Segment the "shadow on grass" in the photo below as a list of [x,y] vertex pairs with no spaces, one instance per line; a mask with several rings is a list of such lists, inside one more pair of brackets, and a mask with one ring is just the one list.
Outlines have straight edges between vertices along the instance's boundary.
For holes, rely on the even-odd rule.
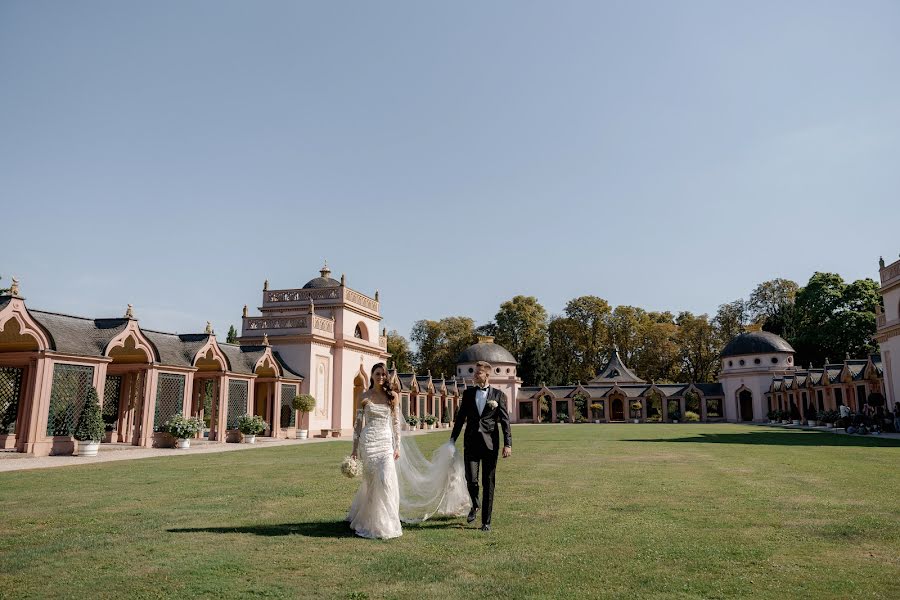
[[[173,528],[166,531],[170,533],[207,533],[230,534],[249,534],[268,537],[279,536],[297,535],[307,537],[329,537],[333,538],[356,537],[345,520],[339,521],[323,521],[317,522],[221,527]],[[404,523],[402,527],[421,530],[430,529],[466,529],[465,525],[457,518],[439,517],[422,523],[408,524]]]
[[308,537],[352,537],[356,535],[350,530],[349,525],[345,520],[338,521],[325,521],[302,523],[295,523],[226,527],[175,528],[166,530],[171,533],[201,533],[199,532],[226,534],[249,534],[261,536],[279,536],[296,535]]
[[691,437],[648,439],[627,439],[621,441],[632,442],[677,443],[704,443],[727,444],[768,445],[799,446],[832,446],[893,447],[900,447],[900,440],[875,436],[841,435],[824,432],[808,431],[792,431],[788,432],[753,432],[729,434],[701,434]]

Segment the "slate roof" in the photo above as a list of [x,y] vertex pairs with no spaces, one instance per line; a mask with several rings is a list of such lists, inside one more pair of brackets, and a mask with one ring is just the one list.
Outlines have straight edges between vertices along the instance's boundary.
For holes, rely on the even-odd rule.
[[517,364],[515,357],[505,348],[493,342],[480,342],[470,346],[461,352],[457,359],[457,364],[470,363],[474,363],[480,361],[485,361],[490,363],[495,366],[499,364],[509,364],[513,365]]
[[28,313],[43,327],[50,337],[51,348],[56,351],[75,355],[92,357],[103,356],[106,348],[113,338],[126,328],[129,320],[125,318],[109,319],[93,319],[29,309]]
[[871,362],[872,362],[878,376],[883,378],[883,365],[882,360],[880,354],[872,354],[870,357]]
[[611,382],[622,383],[645,383],[645,380],[640,378],[624,364],[619,352],[618,348],[614,348],[606,366],[600,374],[590,380],[589,384],[595,384]]
[[855,381],[860,380],[864,378],[865,369],[868,364],[868,360],[864,359],[856,359],[852,360],[844,361],[851,375],[851,378]]
[[753,354],[761,354],[775,352],[795,352],[788,342],[774,333],[762,331],[756,332],[746,332],[737,336],[726,345],[721,354],[721,357],[726,357]]

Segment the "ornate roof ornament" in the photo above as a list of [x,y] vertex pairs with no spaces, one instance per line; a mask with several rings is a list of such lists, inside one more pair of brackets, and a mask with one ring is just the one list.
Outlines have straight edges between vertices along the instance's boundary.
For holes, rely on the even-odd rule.
[[320,270],[321,277],[326,278],[330,277],[331,271],[327,264],[327,259],[326,259],[323,266]]
[[263,291],[268,291],[269,289],[269,280],[267,279],[264,280]]
[[19,281],[16,277],[12,277],[11,281],[11,285],[9,291],[10,296],[16,297],[20,297],[20,292]]
[[205,333],[208,335],[213,335],[214,333],[213,328],[210,321],[207,321],[206,324]]
[[879,267],[882,269],[886,268],[885,267],[885,262],[882,255],[879,258]]
[[126,311],[124,317],[128,319],[135,319],[133,308],[133,304],[128,303]]
[[314,314],[315,306],[314,301],[311,297],[310,299],[309,312],[311,315]]
[[248,305],[245,304],[243,307],[242,316],[244,317],[248,317]]
[[374,298],[376,302],[379,301],[379,290],[376,290]]
[[263,341],[262,344],[267,347],[271,345],[270,344],[267,333],[264,333]]

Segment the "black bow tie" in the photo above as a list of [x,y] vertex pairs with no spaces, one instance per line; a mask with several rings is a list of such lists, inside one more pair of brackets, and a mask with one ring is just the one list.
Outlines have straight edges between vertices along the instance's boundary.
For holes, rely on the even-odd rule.
[[475,386],[477,390],[485,391],[487,390],[487,386]]

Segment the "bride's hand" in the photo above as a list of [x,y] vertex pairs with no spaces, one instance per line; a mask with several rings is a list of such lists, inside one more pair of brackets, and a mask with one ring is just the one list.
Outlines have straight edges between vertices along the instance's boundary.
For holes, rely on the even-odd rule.
[[395,450],[394,455],[394,459],[395,461],[399,459],[400,455],[400,454],[399,450]]

